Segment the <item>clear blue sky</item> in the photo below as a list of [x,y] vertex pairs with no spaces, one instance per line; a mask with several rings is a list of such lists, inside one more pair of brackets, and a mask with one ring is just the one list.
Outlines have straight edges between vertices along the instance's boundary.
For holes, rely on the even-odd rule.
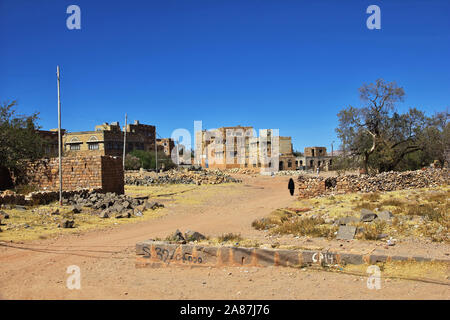
[[[148,0],[144,1],[48,0],[0,0],[0,101],[18,99],[21,113],[40,112],[42,129],[57,128],[56,64],[61,65],[62,115],[63,127],[70,131],[93,130],[95,125],[103,122],[124,121],[124,112],[128,113],[130,120],[139,119],[142,123],[155,124],[160,136],[169,136],[175,128],[193,129],[193,120],[202,120],[204,128],[237,125],[251,125],[257,128],[279,128],[282,136],[292,136],[295,150],[314,145],[330,147],[331,141],[336,140],[337,111],[350,104],[359,106],[358,88],[365,82],[371,82],[380,77],[403,86],[406,92],[405,102],[399,106],[402,111],[412,106],[426,110],[429,114],[446,109],[450,104],[450,0],[424,0],[352,1],[334,0]],[[67,30],[66,25],[66,7],[76,3],[81,9],[81,30]],[[366,26],[366,9],[371,3],[381,7],[381,30],[368,30]]]

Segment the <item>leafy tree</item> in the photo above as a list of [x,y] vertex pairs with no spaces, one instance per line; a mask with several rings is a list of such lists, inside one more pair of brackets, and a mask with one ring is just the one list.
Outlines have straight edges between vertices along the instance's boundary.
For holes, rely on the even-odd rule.
[[140,168],[141,167],[141,163],[140,159],[130,154],[127,154],[125,158],[125,169],[128,170],[136,170]]
[[17,101],[0,103],[0,166],[16,173],[22,168],[25,160],[34,160],[43,156],[43,147],[44,143],[37,132],[38,127],[36,123],[38,119],[38,112],[31,115],[23,115],[17,114],[15,109]]
[[[414,169],[430,163],[430,157],[441,155],[439,159],[443,157],[446,142],[444,140],[446,126],[441,115],[429,118],[422,111],[411,107],[407,113],[399,114],[396,110],[395,106],[397,102],[403,101],[404,90],[394,82],[387,83],[382,79],[378,79],[375,83],[365,84],[359,89],[362,107],[358,108],[351,106],[338,112],[339,125],[336,131],[345,149],[349,151],[351,156],[358,156],[361,160],[365,172],[369,172],[369,168],[379,171]],[[441,138],[429,141],[432,136]]]
[[[134,150],[128,154],[132,156],[139,160],[140,164],[139,168],[150,169],[155,169],[156,162],[155,151]],[[158,152],[157,157],[158,165],[158,169],[162,168],[169,169],[174,167],[176,165],[172,161],[170,157],[166,156],[164,152]]]

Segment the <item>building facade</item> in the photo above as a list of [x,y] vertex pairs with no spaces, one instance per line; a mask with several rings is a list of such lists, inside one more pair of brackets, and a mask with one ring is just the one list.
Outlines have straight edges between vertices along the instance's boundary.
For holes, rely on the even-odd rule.
[[[210,168],[224,169],[235,168],[268,168],[272,167],[277,168],[278,165],[279,170],[295,170],[295,158],[292,153],[292,146],[291,137],[275,137],[271,129],[260,130],[260,137],[255,136],[253,127],[232,126],[234,127],[222,127],[217,129],[197,131],[195,134],[196,139],[195,144],[195,164]],[[273,155],[272,150],[272,141],[278,141],[278,155]],[[272,163],[274,156],[278,156],[277,163]]]
[[308,170],[309,169],[317,170],[318,169],[328,171],[332,163],[332,157],[327,155],[327,151],[325,147],[306,147],[304,150],[304,155],[299,157],[295,157],[295,164],[298,169]]
[[156,132],[155,127],[151,125],[141,124],[137,120],[132,124],[128,124],[126,128],[122,131],[118,122],[114,122],[110,124],[104,123],[95,127],[95,131],[86,131],[65,133],[63,138],[64,152],[65,155],[98,155],[123,156],[124,138],[125,130],[126,132],[126,154],[134,150],[154,151],[156,142],[155,137]]

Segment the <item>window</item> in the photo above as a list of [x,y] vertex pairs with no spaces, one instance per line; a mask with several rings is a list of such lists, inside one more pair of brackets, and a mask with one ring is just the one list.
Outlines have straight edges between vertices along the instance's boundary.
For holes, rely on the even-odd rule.
[[89,143],[89,150],[98,150],[99,148],[99,144],[97,143]]
[[80,144],[71,144],[70,146],[70,150],[80,150]]

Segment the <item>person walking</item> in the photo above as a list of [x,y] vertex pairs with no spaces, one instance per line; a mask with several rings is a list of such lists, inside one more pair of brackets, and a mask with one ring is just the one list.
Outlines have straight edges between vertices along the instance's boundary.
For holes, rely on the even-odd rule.
[[288,184],[288,188],[290,192],[291,197],[292,196],[294,195],[295,185],[295,184],[292,178],[291,177]]

